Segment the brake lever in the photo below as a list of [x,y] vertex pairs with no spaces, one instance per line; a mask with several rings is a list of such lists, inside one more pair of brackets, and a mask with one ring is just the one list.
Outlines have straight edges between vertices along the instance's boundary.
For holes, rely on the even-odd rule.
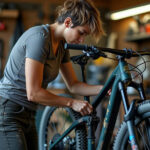
[[96,59],[100,57],[104,57],[107,58],[107,55],[101,51],[96,48],[97,47],[92,46],[90,50],[89,48],[87,52],[87,49],[85,52],[83,49],[83,53],[87,55],[89,57],[93,57],[91,58]]
[[82,65],[87,64],[87,62],[89,58],[89,57],[86,56],[86,54],[82,54],[82,55],[73,56],[70,58],[74,64],[81,64]]

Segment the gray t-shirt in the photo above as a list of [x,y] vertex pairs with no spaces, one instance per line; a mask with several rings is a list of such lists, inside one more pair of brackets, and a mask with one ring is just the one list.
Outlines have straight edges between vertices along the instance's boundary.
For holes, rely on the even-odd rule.
[[39,26],[36,26],[29,29],[22,35],[16,43],[11,52],[7,63],[4,71],[4,75],[2,79],[0,81],[0,96],[11,100],[16,102],[17,103],[29,108],[35,110],[37,106],[37,104],[29,101],[27,99],[25,75],[25,59],[28,58],[38,61],[44,64],[43,79],[42,86],[43,88],[47,88],[48,83],[55,79],[58,74],[60,64],[63,63],[68,62],[70,59],[69,51],[68,50],[64,50],[64,41],[63,40],[60,42],[56,56],[54,54],[52,48],[50,29],[49,25],[43,25]]

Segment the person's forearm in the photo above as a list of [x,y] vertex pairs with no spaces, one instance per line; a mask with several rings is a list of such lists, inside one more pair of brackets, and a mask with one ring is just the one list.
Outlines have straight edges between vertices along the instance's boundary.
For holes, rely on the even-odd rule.
[[81,82],[77,82],[73,85],[72,86],[70,92],[74,94],[77,94],[83,96],[93,96],[98,94],[102,88],[104,86],[100,85],[91,85]]
[[90,114],[93,110],[92,106],[86,101],[74,99],[69,98],[65,97],[63,97],[55,95],[44,89],[41,88],[37,90],[33,90],[29,95],[29,91],[28,94],[28,100],[45,105],[53,106],[58,107],[69,107],[73,109],[73,110],[81,113],[81,115],[85,115]]
[[43,105],[55,106],[64,107],[71,107],[71,102],[72,104],[73,99],[65,97],[58,96],[42,88],[39,89],[35,91],[34,89],[29,95],[28,93],[28,100],[34,102],[39,103]]

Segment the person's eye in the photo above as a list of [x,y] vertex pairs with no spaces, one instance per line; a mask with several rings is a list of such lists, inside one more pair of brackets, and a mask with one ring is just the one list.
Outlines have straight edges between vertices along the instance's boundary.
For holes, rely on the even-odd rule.
[[79,31],[80,36],[81,35],[84,35],[84,32],[83,31]]

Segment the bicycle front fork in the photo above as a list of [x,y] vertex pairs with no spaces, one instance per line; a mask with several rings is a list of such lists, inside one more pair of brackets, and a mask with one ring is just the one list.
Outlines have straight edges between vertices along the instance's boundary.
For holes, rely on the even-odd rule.
[[127,124],[129,133],[129,137],[130,143],[132,150],[139,150],[138,146],[135,136],[134,128],[133,123],[130,119],[130,121],[127,121]]
[[121,81],[119,84],[119,89],[121,93],[122,98],[125,111],[125,113],[124,120],[126,121],[128,129],[129,135],[130,144],[132,149],[133,150],[139,150],[138,147],[137,140],[135,134],[136,136],[134,129],[134,124],[133,122],[135,114],[135,108],[136,100],[133,100],[131,104],[129,106],[128,98],[126,93],[125,86]]
[[138,145],[138,143],[135,135],[136,135],[135,131],[134,130],[134,121],[133,123],[135,112],[135,108],[136,100],[133,100],[131,104],[127,113],[125,114],[124,119],[126,121],[128,129],[129,135],[129,139],[132,150],[139,150]]

